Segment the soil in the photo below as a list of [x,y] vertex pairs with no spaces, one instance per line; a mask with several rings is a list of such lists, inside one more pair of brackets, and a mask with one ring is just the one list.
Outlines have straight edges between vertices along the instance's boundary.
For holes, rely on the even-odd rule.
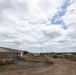
[[10,67],[10,68],[6,70],[0,72],[0,75],[76,75],[76,61],[69,61],[71,60],[56,58],[58,59],[52,58],[50,58],[49,61],[53,61],[48,63],[46,62],[28,62],[30,61],[25,62],[21,62],[18,64],[8,66]]

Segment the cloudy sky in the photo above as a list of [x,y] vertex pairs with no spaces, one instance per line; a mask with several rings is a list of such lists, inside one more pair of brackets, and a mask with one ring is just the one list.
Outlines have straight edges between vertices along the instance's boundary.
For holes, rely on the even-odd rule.
[[26,50],[32,52],[42,52],[40,51],[47,52],[68,52],[75,51],[76,53],[76,0],[0,0],[0,47],[7,47],[17,49]]

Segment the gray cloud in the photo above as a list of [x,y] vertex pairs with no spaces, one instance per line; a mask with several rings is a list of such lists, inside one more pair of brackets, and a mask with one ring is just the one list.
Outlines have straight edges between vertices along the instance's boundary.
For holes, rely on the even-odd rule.
[[11,6],[10,0],[1,0],[0,3],[0,10],[2,10],[10,8]]
[[56,39],[54,38],[60,37],[61,34],[60,33],[55,31],[51,32],[50,31],[46,32],[45,31],[43,32],[45,36],[51,39]]

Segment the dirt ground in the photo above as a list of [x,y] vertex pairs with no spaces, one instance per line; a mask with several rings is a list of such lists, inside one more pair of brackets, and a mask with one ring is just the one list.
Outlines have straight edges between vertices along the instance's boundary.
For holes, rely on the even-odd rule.
[[53,61],[54,61],[54,63],[50,63],[36,62],[23,62],[19,64],[10,66],[10,68],[8,70],[2,71],[1,70],[0,75],[76,75],[76,61],[72,61],[64,59],[58,59],[60,58],[55,59],[51,58],[48,60]]

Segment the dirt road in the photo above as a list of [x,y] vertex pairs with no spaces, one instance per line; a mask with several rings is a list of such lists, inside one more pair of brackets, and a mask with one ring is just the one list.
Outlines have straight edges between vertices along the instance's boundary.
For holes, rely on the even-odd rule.
[[[23,68],[20,67],[19,69],[17,68],[18,69],[13,69],[8,71],[0,72],[0,75],[76,75],[76,61],[72,61],[64,59],[49,59],[52,60],[56,63],[55,64],[48,66],[38,67],[37,69],[37,66],[42,66],[43,64],[39,64],[35,63],[32,67],[31,65],[32,68],[26,68],[28,69],[24,68],[26,66],[23,66]],[[38,65],[35,67],[33,67],[34,65]],[[31,63],[27,64],[30,65],[30,64]],[[32,62],[32,64],[33,64],[33,63]],[[46,64],[44,64],[44,65],[45,65]]]

